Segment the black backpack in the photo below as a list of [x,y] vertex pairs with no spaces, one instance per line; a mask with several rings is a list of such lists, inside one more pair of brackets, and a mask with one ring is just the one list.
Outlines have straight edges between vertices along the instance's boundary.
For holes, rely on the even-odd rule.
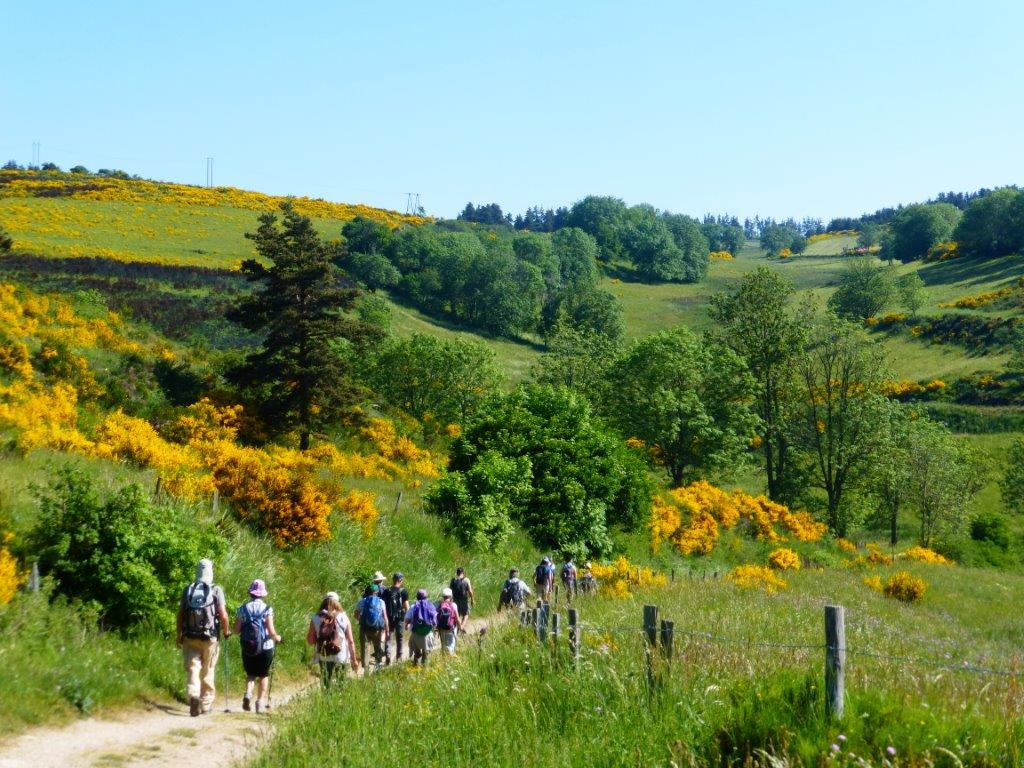
[[195,582],[187,588],[185,594],[185,613],[183,625],[183,633],[190,638],[208,639],[218,637],[218,615],[215,596],[215,586],[201,582]]
[[453,594],[453,598],[456,603],[464,603],[468,601],[469,590],[468,587],[468,581],[465,577],[452,579],[450,586]]
[[548,570],[547,566],[543,564],[539,564],[535,570],[535,583],[538,585],[542,585],[546,584],[548,577]]
[[402,588],[393,586],[384,590],[382,596],[384,600],[389,621],[393,623],[404,619],[402,592]]

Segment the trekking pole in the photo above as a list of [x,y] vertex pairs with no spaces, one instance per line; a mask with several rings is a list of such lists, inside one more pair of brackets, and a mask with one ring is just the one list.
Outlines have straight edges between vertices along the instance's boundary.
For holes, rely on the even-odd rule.
[[223,643],[223,652],[222,654],[224,662],[224,695],[225,707],[224,712],[229,713],[231,712],[229,701],[229,683],[230,679],[229,672],[229,658],[228,637],[225,637]]

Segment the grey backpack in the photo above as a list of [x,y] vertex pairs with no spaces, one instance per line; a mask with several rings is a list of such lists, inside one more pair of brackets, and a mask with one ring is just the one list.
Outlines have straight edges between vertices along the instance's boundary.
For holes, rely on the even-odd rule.
[[217,633],[217,612],[213,586],[200,582],[190,584],[185,593],[185,610],[184,633],[187,637],[205,639],[216,637]]

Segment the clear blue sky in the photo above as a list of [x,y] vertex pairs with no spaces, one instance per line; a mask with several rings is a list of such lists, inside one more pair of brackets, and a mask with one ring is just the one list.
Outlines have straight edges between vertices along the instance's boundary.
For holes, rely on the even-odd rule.
[[43,162],[120,168],[143,176],[202,184],[207,156],[215,157],[215,183],[278,193],[302,194],[404,209],[406,191],[419,192],[429,213],[452,216],[468,201],[500,203],[505,210],[568,204],[589,193],[608,194],[674,211],[831,217],[924,198],[943,190],[1024,183],[1024,4],[1018,0],[843,2],[818,1],[681,2],[376,2],[270,3],[5,0],[0,61],[0,160],[30,161],[33,141],[41,142]]

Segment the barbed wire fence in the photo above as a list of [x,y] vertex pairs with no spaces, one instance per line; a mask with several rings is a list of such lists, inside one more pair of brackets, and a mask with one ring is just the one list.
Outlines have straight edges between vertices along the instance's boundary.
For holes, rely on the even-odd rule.
[[[654,660],[659,657],[670,661],[677,656],[675,641],[677,637],[703,643],[749,649],[811,652],[818,651],[824,654],[824,683],[826,712],[835,719],[843,718],[847,657],[877,660],[934,671],[966,674],[1017,681],[1024,676],[1024,671],[1017,669],[1018,659],[1009,660],[1001,667],[974,663],[967,660],[958,663],[915,655],[878,652],[869,648],[848,645],[846,635],[846,612],[843,606],[823,604],[823,642],[774,642],[691,628],[677,627],[674,621],[660,618],[660,608],[655,605],[644,605],[641,623],[632,626],[596,623],[581,621],[579,600],[566,609],[570,658],[574,664],[580,661],[584,634],[595,634],[603,637],[624,636],[642,639],[647,680],[650,687],[656,687],[659,673]],[[538,600],[535,607],[522,607],[519,613],[519,625],[540,643],[546,645],[551,642],[556,648],[564,636],[561,616],[551,604]],[[917,639],[895,631],[896,635],[913,642]]]

